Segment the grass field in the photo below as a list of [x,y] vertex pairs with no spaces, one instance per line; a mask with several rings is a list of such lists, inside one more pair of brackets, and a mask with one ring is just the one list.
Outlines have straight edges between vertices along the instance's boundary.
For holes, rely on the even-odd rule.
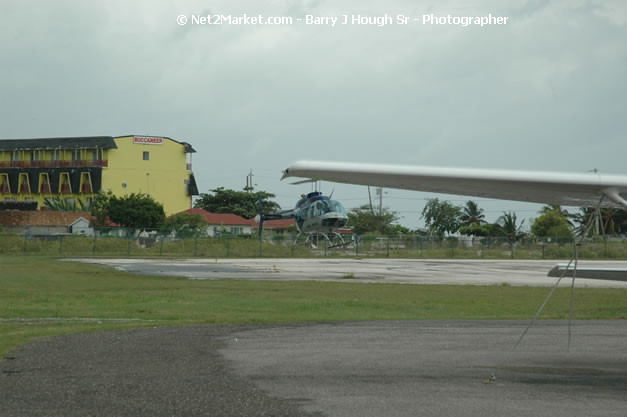
[[[395,284],[360,284],[347,279],[347,283],[242,281],[199,281],[134,275],[95,265],[57,261],[54,257],[2,256],[0,260],[0,358],[17,346],[38,337],[82,332],[147,326],[184,325],[202,323],[267,323],[348,320],[417,319],[530,319],[548,292],[547,288],[496,286],[409,285]],[[576,289],[576,319],[627,319],[627,289]],[[559,289],[553,297],[541,318],[567,318],[570,289]]]

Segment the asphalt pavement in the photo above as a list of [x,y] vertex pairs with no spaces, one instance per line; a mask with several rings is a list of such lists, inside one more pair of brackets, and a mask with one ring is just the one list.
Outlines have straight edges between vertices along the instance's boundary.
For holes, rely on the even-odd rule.
[[0,364],[0,416],[399,416],[627,416],[627,328],[625,320],[575,322],[571,352],[567,351],[567,327],[564,321],[540,321],[532,328],[517,350],[512,348],[528,322],[516,321],[393,321],[303,324],[267,326],[206,326],[155,328],[83,334],[43,339],[16,349]]
[[[548,271],[557,263],[567,263],[567,260],[499,260],[414,259],[360,258],[311,258],[307,259],[271,258],[233,258],[209,259],[203,258],[181,259],[106,259],[84,258],[67,260],[106,265],[126,272],[159,276],[202,280],[209,279],[288,280],[292,281],[309,280],[362,283],[368,282],[415,284],[492,285],[506,284],[518,286],[552,286],[557,279],[547,276]],[[576,287],[611,288],[627,288],[627,282],[586,279],[577,278]],[[578,262],[581,267],[608,267],[627,268],[627,261],[586,261]],[[560,285],[569,286],[571,281],[565,278]]]

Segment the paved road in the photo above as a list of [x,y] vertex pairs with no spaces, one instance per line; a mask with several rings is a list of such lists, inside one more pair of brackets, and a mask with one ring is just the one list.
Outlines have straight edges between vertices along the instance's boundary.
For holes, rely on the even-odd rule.
[[84,334],[47,339],[21,347],[0,365],[0,416],[256,416],[260,415],[283,416],[503,416],[627,416],[627,341],[625,321],[600,321],[576,322],[572,352],[566,352],[566,323],[541,320],[516,351],[511,348],[527,323],[506,321],[391,321],[269,326],[206,326],[163,328]]
[[625,321],[576,323],[575,343],[568,354],[566,328],[564,322],[541,322],[515,352],[512,348],[526,323],[494,321],[478,322],[411,321],[407,322],[373,322],[328,324],[305,327],[267,329],[233,334],[222,352],[233,363],[237,373],[250,379],[273,396],[304,401],[303,409],[332,416],[622,416],[627,415],[627,327]]
[[112,416],[121,417],[160,416],[309,416],[293,401],[274,398],[260,390],[249,379],[236,376],[218,349],[224,347],[224,337],[235,331],[242,331],[247,327],[204,326],[196,327],[150,328],[125,331],[82,334],[45,339],[19,348],[0,364],[0,416],[5,417],[58,417]]
[[[125,271],[136,273],[194,279],[243,279],[266,280],[313,280],[352,282],[373,282],[425,284],[495,285],[505,283],[512,285],[541,286],[552,286],[555,282],[555,278],[547,277],[547,273],[552,266],[561,261],[487,260],[434,260],[388,259],[255,259],[190,259],[174,260],[152,259],[78,259],[83,262],[106,265]],[[583,287],[627,288],[627,282],[578,279],[576,286]],[[581,261],[580,266],[627,267],[627,261]],[[566,286],[571,284],[566,278],[561,285]],[[348,275],[354,279],[345,279]]]

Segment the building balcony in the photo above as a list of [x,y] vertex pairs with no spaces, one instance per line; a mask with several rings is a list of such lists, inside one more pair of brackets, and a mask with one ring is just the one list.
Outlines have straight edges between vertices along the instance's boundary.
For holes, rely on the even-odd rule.
[[0,168],[52,168],[75,167],[108,167],[108,160],[55,160],[53,161],[0,161]]

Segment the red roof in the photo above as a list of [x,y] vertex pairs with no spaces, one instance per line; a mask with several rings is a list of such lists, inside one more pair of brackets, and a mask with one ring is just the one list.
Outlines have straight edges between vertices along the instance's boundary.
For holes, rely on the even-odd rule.
[[176,214],[196,214],[200,215],[211,225],[237,225],[256,226],[254,219],[246,219],[240,216],[234,214],[220,213],[212,213],[200,208],[192,208]]
[[17,225],[22,226],[68,226],[81,217],[82,217],[89,221],[91,217],[89,212],[76,212],[54,211],[30,211],[4,210],[0,212],[0,224],[7,226],[13,226]]
[[293,219],[281,219],[279,220],[267,220],[263,222],[263,226],[264,228],[273,229],[286,229],[290,226],[295,225],[295,220]]
[[[200,208],[192,208],[176,214],[186,213],[187,214],[198,214],[205,218],[210,225],[245,225],[255,227],[259,226],[253,217],[253,219],[246,219],[240,216],[234,214],[218,213],[212,213]],[[264,228],[273,229],[287,229],[290,225],[295,225],[294,219],[281,219],[279,220],[268,220],[264,221]]]

